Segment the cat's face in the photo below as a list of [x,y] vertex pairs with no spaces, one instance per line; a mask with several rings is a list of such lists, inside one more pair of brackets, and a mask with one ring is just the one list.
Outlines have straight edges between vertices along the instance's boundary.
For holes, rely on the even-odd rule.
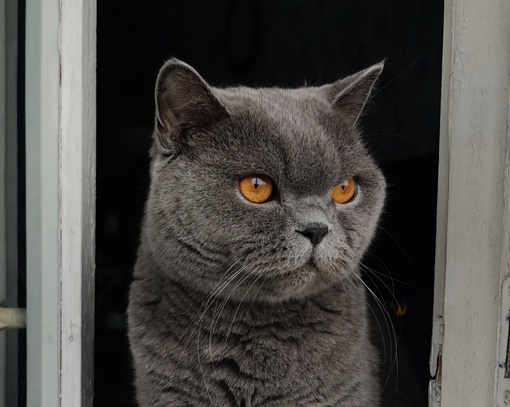
[[345,279],[354,270],[372,238],[383,203],[385,184],[381,173],[362,145],[355,124],[382,66],[378,65],[329,86],[291,90],[234,88],[228,89],[210,88],[191,68],[173,59],[163,67],[159,75],[156,92],[157,114],[151,188],[147,210],[146,239],[159,265],[180,282],[212,294],[239,300],[280,300],[305,296]]

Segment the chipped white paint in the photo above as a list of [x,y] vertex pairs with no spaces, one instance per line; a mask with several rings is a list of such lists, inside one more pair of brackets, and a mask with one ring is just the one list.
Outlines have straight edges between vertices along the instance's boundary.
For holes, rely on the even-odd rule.
[[92,406],[93,364],[94,263],[95,193],[95,37],[96,5],[95,0],[27,0],[26,100],[27,130],[27,313],[28,332],[27,406],[62,407]]
[[[452,67],[452,42],[451,11],[451,5],[450,0],[445,0],[445,9],[443,43],[443,60],[440,120],[440,128],[438,178],[438,198],[436,228],[436,239],[435,262],[433,327],[430,358],[430,375],[431,379],[429,387],[429,407],[439,407],[441,402],[442,366],[439,360],[442,355],[442,351],[444,335],[444,308],[447,236],[448,199],[449,171],[450,159],[448,133],[449,129],[450,89],[450,74]],[[443,325],[441,336],[438,331],[440,325]],[[440,320],[441,324],[436,322]]]
[[501,302],[499,315],[500,319],[500,326],[498,336],[498,350],[497,357],[495,398],[497,407],[503,407],[510,404],[510,378],[504,376],[510,369],[508,365],[510,359],[508,354],[510,339],[510,94],[508,98],[507,135],[507,146],[505,162],[505,174],[504,201],[502,221],[501,255],[500,270],[502,278],[505,278],[502,285],[501,294]]
[[435,315],[444,315],[441,406],[496,406],[495,376],[497,371],[498,334],[500,319],[501,286],[506,269],[506,257],[509,247],[505,246],[510,225],[507,215],[508,203],[504,195],[507,172],[506,156],[510,144],[508,136],[508,98],[510,87],[510,3],[506,0],[446,0],[445,5],[444,54],[438,213],[438,230],[436,270]]
[[505,377],[509,367],[507,365],[509,357],[507,354],[509,344],[508,339],[510,332],[510,279],[507,278],[504,282],[502,287],[501,294],[500,323],[500,328],[498,352],[497,367],[497,378],[495,392],[496,406],[503,407],[510,403],[510,378]]

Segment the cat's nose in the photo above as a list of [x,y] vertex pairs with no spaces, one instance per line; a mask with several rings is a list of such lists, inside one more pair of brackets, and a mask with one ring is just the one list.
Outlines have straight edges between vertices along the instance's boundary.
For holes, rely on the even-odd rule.
[[329,228],[326,226],[315,226],[311,227],[308,227],[303,230],[297,230],[295,231],[306,237],[310,240],[313,245],[318,245],[323,239],[325,235],[329,232]]

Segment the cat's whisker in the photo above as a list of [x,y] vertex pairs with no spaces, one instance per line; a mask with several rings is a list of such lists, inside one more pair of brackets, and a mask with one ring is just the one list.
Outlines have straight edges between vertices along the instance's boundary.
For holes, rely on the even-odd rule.
[[[371,253],[369,253],[372,257],[376,259],[385,269],[389,275],[379,272],[371,268],[360,262],[361,267],[366,271],[365,275],[374,283],[374,281],[370,275],[374,276],[390,293],[392,297],[392,301],[394,301],[397,305],[399,302],[395,296],[395,282],[411,287],[414,287],[411,285],[393,278],[391,275],[391,271],[386,266],[378,257]],[[390,363],[388,367],[388,378],[391,374],[391,372],[395,366],[396,368],[397,384],[396,393],[398,393],[398,377],[399,373],[398,368],[398,363],[397,342],[395,328],[393,323],[392,323],[395,339],[395,343],[396,351],[395,349],[396,358],[394,363]],[[399,247],[401,251],[405,254],[405,252],[392,235],[383,228],[380,228],[385,232],[392,238]],[[391,288],[384,282],[382,277],[389,278],[391,282]],[[377,287],[379,287],[379,284],[373,284]],[[409,258],[408,259],[409,263],[412,265]],[[388,310],[385,314],[389,314]],[[392,317],[387,317],[390,318],[390,322]],[[402,326],[399,327],[402,329]],[[385,319],[387,318],[385,315]]]
[[259,299],[259,295],[265,284],[269,276],[265,273],[264,274],[264,278],[260,284],[258,289],[256,293],[255,294],[249,309],[247,310],[250,310],[253,306],[255,302],[255,301]]
[[[387,358],[387,349],[386,344],[385,335],[383,331],[383,328],[377,316],[377,315],[368,301],[369,300],[365,300],[368,307],[376,322],[378,326],[381,337],[383,348],[383,357],[385,362]],[[362,288],[358,286],[350,279],[348,275],[346,275],[346,278],[356,290],[360,291]],[[387,319],[385,314],[383,312],[383,315],[388,332],[391,332],[388,323]],[[390,342],[390,354],[392,355],[393,351],[392,349],[392,345]],[[376,302],[380,309],[382,307]],[[392,363],[392,359],[390,359],[390,363]]]
[[[387,277],[390,280],[391,284],[392,292],[396,291],[395,290],[395,282],[399,282],[400,281],[394,279],[389,269],[379,257],[373,253],[371,251],[367,250],[367,254],[369,254],[379,265],[383,267],[387,274],[382,273],[374,269],[371,269],[372,273],[378,275]],[[363,261],[359,261],[361,265],[364,265]]]
[[[208,300],[206,301],[206,305],[200,315],[199,320],[195,324],[195,329],[200,327],[203,320],[212,305],[215,301],[219,301],[221,299],[220,295],[229,285],[233,281],[240,275],[241,275],[245,267],[242,267],[236,271],[214,291],[214,295],[212,292],[208,297]],[[195,332],[193,331],[191,335]],[[198,312],[197,315],[198,317]]]
[[237,262],[236,262],[224,272],[225,273],[221,276],[211,292],[208,296],[207,299],[201,307],[195,316],[192,320],[191,323],[193,323],[200,313],[209,306],[210,302],[212,302],[213,301],[215,297],[215,293],[219,290],[221,291],[223,284],[225,284],[225,281],[233,277],[233,275],[229,276],[229,272],[233,269]]
[[[386,366],[388,352],[390,354],[390,362],[389,360],[390,367],[393,363],[393,344],[391,340],[391,331],[388,322],[388,317],[383,313],[384,322],[386,326],[386,330],[390,333],[390,346],[389,352],[387,348],[385,336],[383,328],[376,313],[367,299],[365,302],[377,324],[380,333],[380,337],[382,342],[384,367]],[[390,371],[389,369],[384,380],[384,384],[383,388],[386,386],[390,378]],[[378,308],[382,310],[381,305],[376,302]],[[361,289],[359,287],[355,286],[357,289]],[[390,319],[390,324],[392,323]],[[351,282],[353,285],[355,284]]]
[[398,302],[397,298],[395,297],[394,290],[394,286],[391,287],[386,284],[382,279],[382,278],[377,275],[372,268],[368,267],[361,262],[360,263],[361,268],[365,271],[365,275],[377,289],[378,293],[381,298],[385,297],[382,292],[380,287],[378,286],[380,285],[375,282],[374,278],[378,280],[386,289],[389,293],[391,295],[392,301],[397,302]]
[[[391,352],[395,355],[393,362],[390,358],[390,365],[389,369],[388,376],[384,384],[384,388],[388,383],[391,372],[396,366],[397,370],[397,377],[398,375],[398,340],[395,328],[389,313],[385,308],[381,301],[362,279],[362,278],[354,273],[353,274],[365,287],[372,296],[377,303],[384,315],[386,315],[385,320],[390,322],[388,328],[391,326],[391,333],[393,337],[395,348],[393,352],[393,346],[390,347]],[[398,376],[397,381],[398,383]]]
[[247,310],[247,312],[250,312],[253,306],[257,300],[259,295],[265,284],[268,278],[268,275],[264,273],[264,277],[257,290],[257,291],[253,297],[253,298],[250,305]]
[[424,54],[423,53],[419,55],[405,68],[387,82],[386,84],[380,87],[374,91],[374,97],[381,92],[387,87],[391,85],[393,82],[397,81],[400,77],[406,73],[417,63],[424,58]]
[[[228,285],[234,279],[241,273],[242,268],[234,272],[229,276],[229,274],[232,270],[243,258],[241,257],[228,268],[219,280],[205,302],[195,316],[190,322],[188,326],[180,337],[179,341],[180,343],[189,330],[192,325],[193,329],[184,345],[185,349],[187,345],[209,309],[215,301],[220,299],[216,296],[221,293]],[[182,354],[178,361],[180,364],[181,359],[184,355]],[[198,322],[195,321],[199,318]]]
[[[385,306],[382,304],[382,300],[380,299],[386,297],[382,294],[381,290],[374,280],[370,275],[371,269],[365,266],[360,262],[360,266],[366,271],[365,275],[372,283],[377,288],[380,298],[375,296],[379,299],[378,305],[381,310],[386,312],[382,313],[385,320],[390,322],[392,326],[392,330],[395,331],[394,325]],[[384,283],[378,276],[374,275],[375,277],[379,279],[389,292],[392,298],[392,302],[398,303],[393,291],[389,287],[389,286]],[[392,356],[393,354],[392,345],[390,349]],[[384,349],[384,353],[386,356],[386,349]],[[374,314],[374,316],[377,321],[377,317]],[[390,359],[390,367],[392,363]],[[391,334],[388,328],[388,332]],[[384,310],[382,308],[380,307],[384,307]],[[390,344],[391,346],[391,341]]]
[[[205,302],[201,307],[194,317],[193,317],[188,326],[181,335],[179,339],[180,343],[186,334],[187,334],[190,327],[194,327],[185,344],[186,346],[193,334],[196,328],[198,323],[195,323],[198,318],[202,318],[212,304],[218,298],[213,294],[211,293]],[[224,284],[228,284],[228,280],[226,283],[223,278],[223,276],[216,285],[213,291],[214,292],[222,288]],[[229,278],[234,278],[236,273]]]
[[[227,297],[223,301],[221,308],[217,314],[216,321],[213,326],[214,315],[212,319],[210,332],[209,351],[211,358],[212,362],[212,345],[211,341],[212,341],[213,332],[217,324],[226,305],[235,291],[249,278],[259,270],[255,269],[250,271],[247,275],[242,278],[231,291]],[[236,310],[231,324],[229,330],[230,330],[240,307],[249,290],[256,282],[260,276],[260,274],[254,281],[245,294],[241,300]],[[228,339],[228,333],[227,336]]]
[[412,269],[414,269],[415,268],[412,261],[411,260],[402,246],[394,236],[387,230],[382,226],[380,225],[379,224],[378,229],[379,229],[386,233],[393,241],[401,251],[405,257]]
[[211,406],[214,404],[211,397],[208,386],[206,377],[203,366],[202,365],[200,353],[201,353],[200,344],[200,330],[198,331],[196,349],[197,355],[197,359],[202,378],[208,398],[211,404]]
[[231,333],[233,326],[234,323],[240,308],[242,304],[248,293],[251,289],[257,282],[260,278],[261,278],[262,274],[259,274],[252,283],[246,291],[243,297],[239,303],[234,313],[234,315],[227,331],[227,333],[225,336],[224,343],[224,347],[226,350],[228,342],[228,339]]
[[[392,331],[394,331],[393,324],[389,315],[376,295],[370,290],[368,290],[370,295],[374,298],[378,307],[382,312],[387,331],[390,335],[390,352],[391,356],[390,361],[390,366],[393,362],[393,345],[391,339]],[[383,329],[380,323],[379,319],[376,314],[368,300],[365,300],[366,303],[378,326],[383,346],[383,357],[386,362],[387,356],[387,352],[385,336]],[[349,274],[346,274],[346,278],[356,290],[360,291],[362,288],[354,283],[349,277]],[[351,273],[355,277],[366,287],[363,281],[356,273]],[[388,378],[389,380],[389,373]]]
[[378,275],[391,281],[392,286],[393,290],[395,285],[394,283],[398,283],[412,288],[418,289],[420,288],[413,285],[405,282],[405,281],[397,279],[393,277],[390,270],[379,257],[369,250],[366,251],[367,255],[375,260],[382,267],[383,267],[386,272],[386,273],[372,269],[371,269],[373,273]]
[[[202,363],[201,356],[200,340],[201,334],[201,330],[200,328],[203,320],[212,303],[211,301],[202,314],[199,321],[196,325],[198,327],[197,334],[196,348],[197,354],[197,359],[200,370],[204,384],[208,397],[211,402],[211,405],[213,405],[212,399],[211,399],[204,370]],[[225,283],[220,290],[216,291],[214,295],[217,297],[237,276],[241,274],[245,267],[242,267],[232,275]]]
[[340,281],[345,293],[347,300],[347,302],[350,310],[352,307],[351,300],[347,289],[344,284],[343,280]]
[[[210,361],[213,362],[212,347],[212,343],[213,333],[215,328],[219,322],[222,313],[228,301],[228,295],[226,298],[222,298],[221,305],[216,304],[215,308],[212,311],[211,322],[210,322],[208,347],[209,351]],[[245,274],[236,285],[234,288],[239,286],[242,282],[246,280],[247,276]],[[242,268],[239,273],[239,276],[243,272],[245,268]],[[215,369],[214,364],[212,364],[214,371]]]

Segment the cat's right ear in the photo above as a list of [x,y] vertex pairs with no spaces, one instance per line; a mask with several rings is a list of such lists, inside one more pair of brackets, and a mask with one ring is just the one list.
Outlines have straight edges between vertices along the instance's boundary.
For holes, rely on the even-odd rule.
[[166,62],[160,70],[156,81],[155,98],[156,108],[155,129],[158,143],[164,153],[175,152],[178,146],[185,142],[185,134],[187,130],[195,128],[204,128],[213,124],[229,115],[228,111],[215,95],[210,87],[192,67],[177,59],[173,58]]
[[340,80],[332,84],[323,86],[319,88],[327,97],[336,111],[340,113],[345,121],[349,126],[354,127],[363,111],[366,104],[369,99],[376,82],[383,70],[384,66],[384,61],[383,61],[364,70]]

